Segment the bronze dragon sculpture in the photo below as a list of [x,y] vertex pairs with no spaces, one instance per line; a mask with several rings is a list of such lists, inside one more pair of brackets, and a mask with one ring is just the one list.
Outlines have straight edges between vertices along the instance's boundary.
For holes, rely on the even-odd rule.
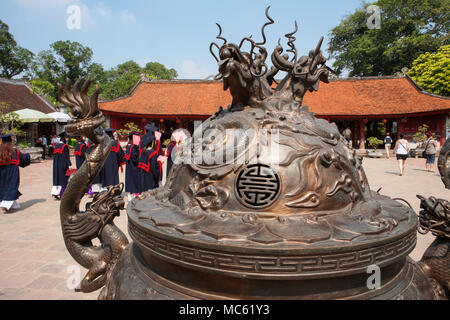
[[[66,132],[70,135],[85,136],[91,140],[96,146],[86,154],[86,160],[80,168],[71,179],[61,200],[60,211],[61,226],[66,247],[73,258],[81,265],[89,270],[76,291],[91,292],[99,289],[105,285],[109,271],[128,243],[127,237],[113,224],[113,219],[120,214],[120,210],[124,208],[124,201],[122,197],[123,185],[109,187],[107,191],[97,194],[92,202],[86,204],[86,211],[80,211],[79,207],[81,201],[106,160],[110,151],[112,141],[104,132],[101,126],[105,119],[103,115],[99,110],[97,101],[99,91],[98,86],[90,98],[87,93],[90,85],[89,77],[82,85],[81,77],[76,82],[71,93],[68,79],[64,89],[58,84],[59,91],[58,95],[59,99],[66,107],[70,108],[70,115],[72,120],[66,127]],[[96,238],[100,239],[101,246],[96,246],[91,242]]]
[[[426,251],[423,256],[420,263],[423,269],[428,276],[438,283],[435,285],[440,289],[441,297],[450,299],[450,202],[446,200],[433,197],[427,198],[419,195],[417,196],[421,201],[421,210],[419,214],[419,220],[420,226],[419,231],[422,235],[431,232],[436,238],[435,240]],[[441,150],[438,162],[438,165],[442,180],[446,188],[450,190],[450,139],[448,139]]]
[[[214,80],[223,80],[224,90],[230,89],[233,100],[230,109],[239,110],[246,105],[267,109],[268,104],[263,102],[266,98],[268,101],[280,99],[284,102],[294,99],[299,107],[306,92],[311,91],[317,91],[320,82],[329,83],[328,74],[336,72],[327,66],[325,58],[320,50],[323,42],[323,36],[320,40],[315,50],[311,50],[307,56],[298,57],[298,52],[294,44],[295,34],[299,29],[296,21],[294,31],[285,35],[288,40],[289,49],[285,52],[293,54],[291,59],[287,53],[283,54],[283,49],[279,41],[271,56],[273,66],[269,69],[266,63],[268,55],[267,50],[263,46],[266,42],[265,28],[275,22],[269,15],[270,5],[265,12],[268,21],[262,26],[261,33],[263,39],[260,43],[253,40],[252,36],[243,38],[239,45],[230,43],[222,36],[222,27],[218,24],[219,34],[216,38],[224,42],[221,47],[213,41],[210,45],[210,51],[219,66],[219,73]],[[274,77],[281,71],[287,73],[283,80],[273,89]],[[243,51],[242,46],[247,43],[251,46],[249,52]],[[213,48],[218,49],[218,56],[213,52]]]

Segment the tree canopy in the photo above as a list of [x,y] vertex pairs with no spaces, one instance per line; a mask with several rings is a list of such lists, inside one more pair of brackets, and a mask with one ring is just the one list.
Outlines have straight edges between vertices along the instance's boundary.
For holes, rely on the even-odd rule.
[[32,60],[34,55],[32,52],[26,49],[19,46],[18,45],[13,36],[9,31],[9,26],[0,20],[0,77],[8,78],[12,78],[20,74],[28,69],[28,67]]
[[177,72],[173,69],[168,69],[162,64],[155,62],[147,63],[145,67],[141,68],[137,63],[132,60],[119,65],[105,72],[104,79],[99,84],[101,91],[100,98],[107,99],[113,99],[124,96],[129,93],[131,89],[135,86],[141,77],[141,75],[155,79],[163,79],[172,80],[178,76]]
[[446,45],[438,49],[437,53],[433,54],[429,52],[421,55],[413,62],[412,67],[408,74],[424,89],[433,93],[446,96],[450,96],[450,45]]
[[54,85],[56,91],[56,82],[65,83],[67,78],[74,82],[80,77],[86,77],[90,69],[93,52],[90,48],[84,46],[78,42],[64,41],[58,41],[51,44],[49,50],[45,50],[40,52],[32,65],[32,76],[41,80],[49,82]]
[[449,43],[450,15],[450,0],[380,0],[373,3],[380,8],[381,22],[380,29],[368,29],[367,22],[372,13],[366,11],[369,5],[365,3],[353,13],[343,19],[340,24],[331,30],[330,34],[329,55],[336,60],[333,65],[338,73],[348,70],[350,76],[368,76],[391,75],[405,67],[409,67],[418,56],[426,52],[435,52],[441,46]]

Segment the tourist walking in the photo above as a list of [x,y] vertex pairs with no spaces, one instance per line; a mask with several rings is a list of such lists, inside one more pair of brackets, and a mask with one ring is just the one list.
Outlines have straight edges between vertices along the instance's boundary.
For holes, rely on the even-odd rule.
[[47,139],[44,134],[40,139],[41,139],[41,145],[43,149],[42,158],[45,159],[46,155],[48,152],[48,144]]
[[390,133],[387,133],[385,138],[384,141],[385,146],[386,154],[387,159],[390,159],[390,151],[393,139],[390,137]]
[[436,154],[439,147],[439,143],[437,141],[433,139],[433,135],[431,133],[427,133],[427,139],[425,143],[425,147],[424,152],[426,160],[426,170],[429,172],[434,172],[434,167]]
[[22,153],[13,147],[12,138],[13,135],[10,134],[1,136],[0,153],[0,207],[4,213],[10,213],[11,209],[20,209],[20,205],[17,201],[21,194],[19,191],[20,177],[19,167],[25,167],[30,165],[30,155]]
[[396,155],[397,159],[399,163],[400,176],[404,176],[405,164],[408,157],[409,147],[408,141],[405,139],[403,134],[400,134],[399,137],[400,138],[396,143],[394,150],[394,152]]
[[70,158],[68,143],[68,138],[65,132],[62,132],[59,136],[61,140],[61,143],[56,144],[54,148],[53,155],[53,186],[51,194],[55,199],[60,200],[62,197],[67,185],[69,179],[68,170],[72,165]]
[[140,193],[139,182],[138,170],[139,158],[139,144],[133,137],[139,134],[135,132],[129,133],[129,138],[127,147],[126,152],[124,157],[126,161],[125,182],[125,191],[129,193],[128,197],[130,201],[131,200]]
[[351,134],[352,134],[350,127],[348,127],[343,131],[343,135],[347,143],[347,146],[350,148],[352,148]]

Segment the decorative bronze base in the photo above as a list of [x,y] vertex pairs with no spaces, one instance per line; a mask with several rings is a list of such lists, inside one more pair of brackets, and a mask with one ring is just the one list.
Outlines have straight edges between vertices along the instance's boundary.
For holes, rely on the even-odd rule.
[[[128,207],[129,231],[134,243],[128,246],[114,268],[100,299],[291,299],[437,299],[433,286],[419,265],[407,257],[416,244],[417,220],[411,210],[386,197],[376,196],[385,209],[390,205],[402,210],[403,219],[399,219],[399,225],[391,231],[357,237],[357,240],[347,241],[328,239],[311,244],[291,241],[275,244],[261,244],[247,239],[218,241],[212,237],[205,237],[212,232],[204,229],[204,234],[183,234],[168,221],[179,218],[180,213],[169,205],[160,203],[153,198],[132,201]],[[373,264],[380,268],[380,288],[372,290],[367,285],[370,274],[367,268]],[[212,229],[225,231],[227,220],[220,228],[218,219],[217,225],[207,225]],[[282,224],[288,234],[289,228],[296,228],[297,224]]]
[[429,300],[438,299],[430,282],[418,264],[407,258],[382,269],[382,285],[380,289],[372,290],[367,289],[366,282],[368,275],[364,273],[327,279],[283,280],[262,280],[228,277],[197,273],[191,270],[167,263],[155,258],[153,266],[158,266],[160,274],[146,264],[136,244],[130,244],[125,250],[116,265],[106,286],[100,295],[98,299],[116,300],[165,300],[178,299],[182,300],[199,299],[268,299],[272,300],[291,299],[332,299]]

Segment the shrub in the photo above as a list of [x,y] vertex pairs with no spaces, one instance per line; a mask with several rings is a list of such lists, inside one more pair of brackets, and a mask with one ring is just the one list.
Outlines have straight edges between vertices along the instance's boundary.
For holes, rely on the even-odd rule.
[[368,141],[368,145],[374,149],[375,151],[379,145],[383,144],[383,141],[375,137],[371,137],[367,139]]

